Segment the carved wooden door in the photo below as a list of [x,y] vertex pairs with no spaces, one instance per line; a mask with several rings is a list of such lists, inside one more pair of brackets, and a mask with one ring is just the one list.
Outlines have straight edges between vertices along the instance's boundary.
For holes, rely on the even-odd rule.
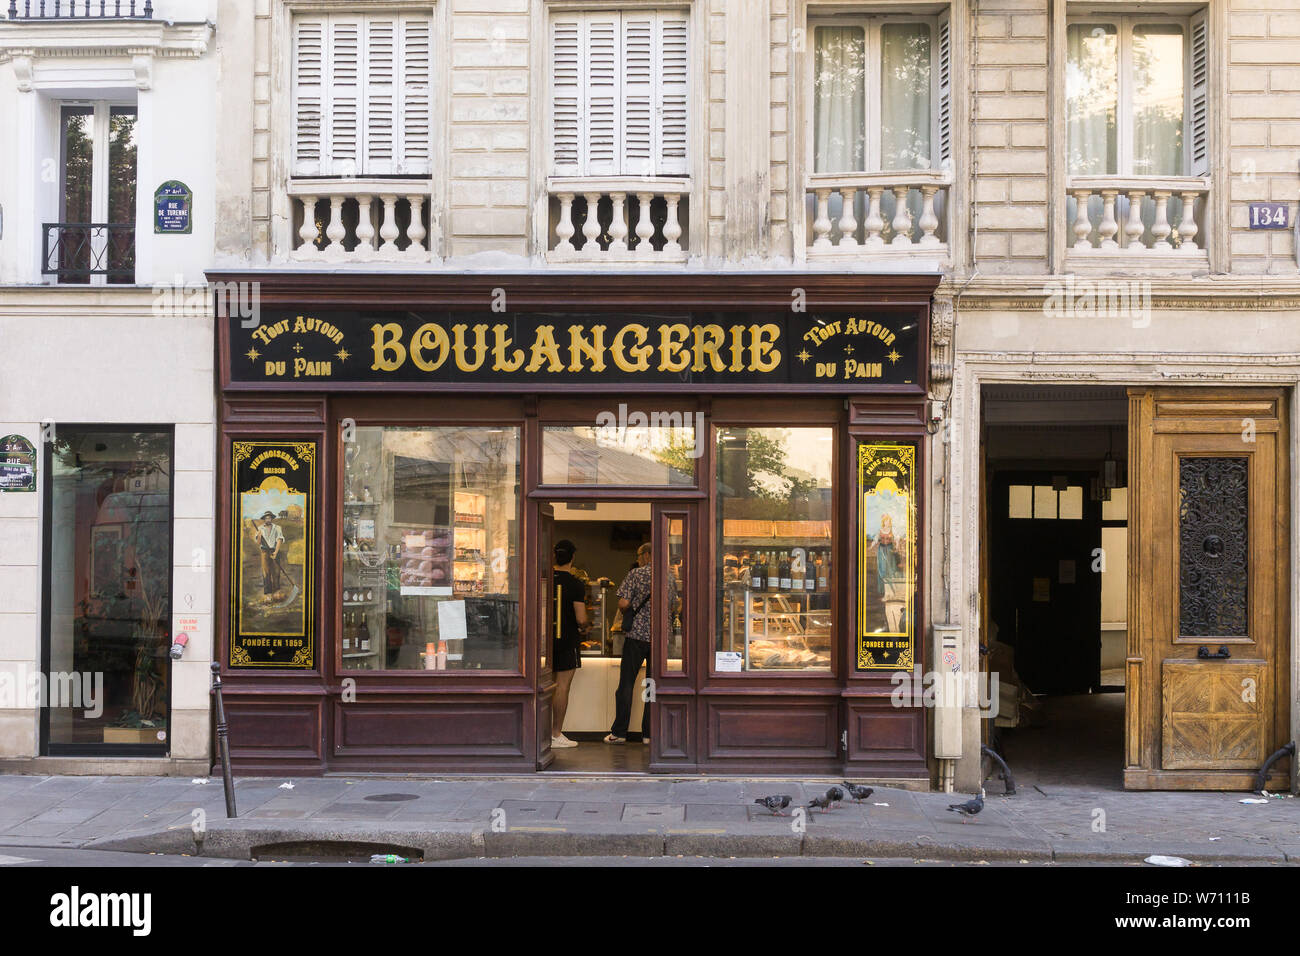
[[[1127,662],[1126,787],[1138,789],[1251,789],[1255,772],[1286,738],[1289,718],[1288,645],[1289,518],[1284,392],[1259,389],[1158,388],[1130,390],[1130,500],[1137,510],[1130,526],[1129,649]],[[1276,765],[1269,785],[1283,786],[1289,769],[1284,761]]]

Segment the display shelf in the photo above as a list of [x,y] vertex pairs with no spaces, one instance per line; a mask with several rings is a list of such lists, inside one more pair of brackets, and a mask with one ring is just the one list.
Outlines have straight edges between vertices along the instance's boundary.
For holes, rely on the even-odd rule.
[[732,586],[726,595],[728,650],[743,652],[744,670],[829,670],[833,640],[832,617],[829,607],[817,606],[823,603],[829,604],[829,596],[817,593],[756,591]]

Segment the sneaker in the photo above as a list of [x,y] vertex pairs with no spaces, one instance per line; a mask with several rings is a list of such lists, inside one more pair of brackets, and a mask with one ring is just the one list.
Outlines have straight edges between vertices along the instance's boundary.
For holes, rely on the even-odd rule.
[[578,746],[578,743],[566,737],[562,733],[552,737],[551,745],[553,749],[564,748],[573,748]]
[[616,736],[612,732],[603,738],[603,741],[608,744],[627,744],[627,737]]

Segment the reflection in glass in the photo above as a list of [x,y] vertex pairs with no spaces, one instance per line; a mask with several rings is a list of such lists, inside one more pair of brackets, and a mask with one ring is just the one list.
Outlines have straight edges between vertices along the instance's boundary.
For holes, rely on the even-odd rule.
[[542,466],[542,483],[556,485],[592,484],[630,486],[690,485],[694,483],[695,462],[699,455],[693,413],[663,413],[673,424],[646,424],[633,420],[634,412],[623,416],[624,421],[592,426],[546,426],[543,431]]
[[717,538],[719,561],[716,576],[718,599],[714,671],[766,670],[830,670],[832,635],[832,489],[833,429],[827,428],[750,428],[726,427],[717,429]]
[[509,427],[455,427],[409,428],[372,426],[357,428],[354,441],[345,443],[343,493],[342,665],[344,669],[445,670],[489,669],[515,671],[519,666],[517,518],[519,473],[519,428]]
[[1067,28],[1066,102],[1068,139],[1067,172],[1071,175],[1105,175],[1118,173],[1117,144],[1118,72],[1118,40],[1115,27],[1109,24],[1075,23]]
[[47,575],[51,606],[48,626],[49,742],[52,746],[125,745],[166,746],[169,713],[171,580],[171,432],[135,432],[60,425],[52,452],[49,486],[49,547]]
[[815,29],[814,54],[814,172],[819,173],[865,171],[865,32],[860,26],[820,26]]

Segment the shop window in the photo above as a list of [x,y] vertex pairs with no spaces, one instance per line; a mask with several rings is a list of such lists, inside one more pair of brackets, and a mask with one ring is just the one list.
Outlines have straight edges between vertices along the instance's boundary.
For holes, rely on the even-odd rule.
[[447,427],[415,428],[372,426],[356,428],[355,440],[344,445],[343,512],[343,573],[340,591],[342,669],[347,670],[518,670],[520,665],[518,520],[519,508],[519,429],[515,427]]
[[43,657],[44,687],[43,730],[47,753],[93,752],[116,747],[165,754],[169,731],[172,552],[172,430],[141,430],[88,426],[59,426],[47,453],[45,552],[46,605]]
[[552,173],[557,176],[683,176],[688,174],[688,76],[689,72],[688,15],[681,11],[626,10],[556,13],[551,22],[551,119]]
[[593,426],[546,426],[543,431],[542,464],[542,484],[551,485],[668,486],[695,484],[695,463],[699,456],[696,426],[690,413],[662,413],[662,419],[676,424],[648,424],[660,416],[642,416],[643,422],[628,421],[640,413],[633,412],[620,422],[609,412],[610,423]]
[[427,14],[406,15],[368,14],[301,15],[294,18],[292,171],[294,176],[418,176],[432,173],[432,18]]
[[717,429],[717,619],[714,671],[830,671],[833,635],[831,606],[836,584],[832,569],[833,539],[833,430],[829,428],[755,428],[725,427]]

